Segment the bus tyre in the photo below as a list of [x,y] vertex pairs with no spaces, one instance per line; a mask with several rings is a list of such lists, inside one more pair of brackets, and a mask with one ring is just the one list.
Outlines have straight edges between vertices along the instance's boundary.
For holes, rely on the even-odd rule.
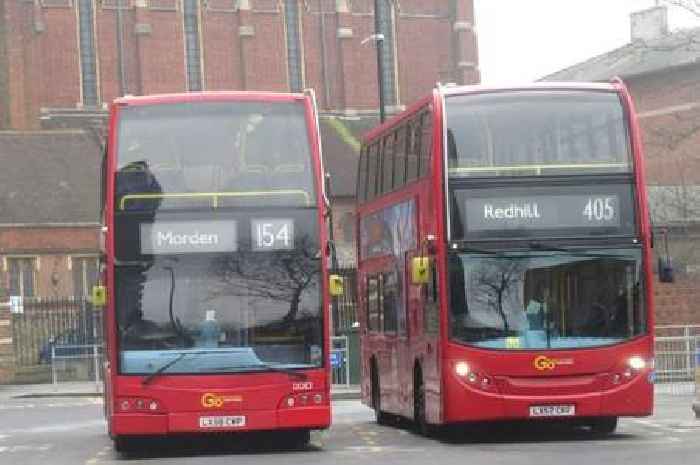
[[113,446],[115,451],[122,454],[127,454],[134,451],[136,448],[136,443],[134,439],[130,437],[122,436],[114,436],[113,439]]
[[425,390],[420,371],[418,371],[415,376],[414,383],[414,426],[417,433],[428,438],[433,435],[434,431],[433,427],[427,422],[426,415],[426,409]]
[[590,425],[592,433],[599,435],[608,435],[614,433],[617,427],[618,421],[618,417],[604,417],[594,420]]
[[295,431],[291,431],[288,436],[289,444],[289,448],[296,450],[303,450],[307,449],[310,443],[311,439],[311,434],[310,430],[299,430]]
[[380,425],[389,425],[389,415],[381,410],[381,401],[380,386],[379,377],[375,369],[372,372],[371,398],[372,402],[372,407],[374,410],[376,423]]

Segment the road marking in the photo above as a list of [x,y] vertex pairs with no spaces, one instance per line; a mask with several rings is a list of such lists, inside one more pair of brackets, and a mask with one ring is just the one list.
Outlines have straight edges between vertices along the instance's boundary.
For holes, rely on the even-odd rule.
[[384,446],[368,445],[366,446],[348,446],[338,450],[331,451],[331,453],[342,454],[353,454],[365,452],[374,453],[410,453],[425,452],[426,448],[411,448],[395,446]]
[[0,453],[16,453],[39,452],[43,452],[47,451],[52,448],[53,448],[53,444],[40,444],[36,445],[27,445],[5,446],[0,446]]
[[374,431],[361,431],[357,433],[361,436],[378,436],[379,434],[378,432]]
[[0,410],[17,410],[41,408],[66,408],[79,407],[104,404],[102,399],[91,399],[89,400],[57,402],[52,402],[44,404],[38,403],[3,404],[0,404]]
[[103,457],[104,457],[110,452],[112,448],[109,446],[105,446],[102,450],[98,452],[92,457],[88,459],[84,462],[84,465],[97,465]]
[[50,425],[44,425],[20,429],[19,428],[2,430],[3,434],[32,434],[55,433],[59,433],[83,429],[102,428],[105,424],[105,419],[97,419],[76,423],[65,423]]
[[[680,423],[666,424],[656,421],[647,420],[643,419],[634,419],[633,421],[639,425],[640,425],[667,433],[674,434],[691,432],[695,429],[700,428],[700,425],[694,425],[691,423]],[[654,434],[653,430],[650,434]]]

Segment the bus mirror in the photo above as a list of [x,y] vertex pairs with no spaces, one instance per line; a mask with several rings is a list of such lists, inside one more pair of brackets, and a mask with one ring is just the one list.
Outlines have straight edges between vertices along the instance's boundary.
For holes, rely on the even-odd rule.
[[429,268],[429,263],[430,259],[427,257],[414,257],[412,260],[411,273],[412,279],[412,283],[416,285],[420,285],[428,283],[430,277]]
[[662,283],[673,283],[675,279],[674,278],[674,271],[671,258],[669,256],[658,259],[658,271],[659,281]]
[[92,302],[93,306],[98,307],[104,307],[106,304],[106,287],[101,285],[95,285],[92,289]]
[[339,275],[335,274],[331,274],[329,278],[329,292],[332,297],[336,297],[344,295],[344,282],[343,278]]

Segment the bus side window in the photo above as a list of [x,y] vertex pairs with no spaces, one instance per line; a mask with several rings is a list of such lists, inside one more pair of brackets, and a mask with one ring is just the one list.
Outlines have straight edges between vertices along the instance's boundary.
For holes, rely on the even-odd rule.
[[363,146],[361,151],[360,158],[358,165],[357,184],[357,198],[359,202],[364,202],[367,198],[366,192],[367,184],[367,158],[368,146]]
[[378,159],[377,154],[377,150],[378,146],[376,142],[369,147],[367,158],[367,178],[366,195],[365,199],[370,200],[374,198],[376,193],[377,163]]
[[367,329],[371,332],[376,332],[380,330],[380,300],[379,296],[380,288],[379,279],[375,276],[368,276],[366,289],[367,295],[366,299],[367,311]]
[[439,311],[438,273],[434,257],[431,257],[430,278],[429,282],[425,287],[425,295],[423,313],[424,334],[437,334],[439,330]]
[[405,184],[406,168],[406,126],[400,126],[396,132],[395,158],[394,181],[394,185],[395,189],[401,188]]
[[104,218],[104,212],[106,207],[107,197],[106,199],[107,187],[107,168],[108,146],[108,142],[105,140],[103,153],[101,163],[101,170],[99,187],[100,217],[102,221]]
[[415,120],[408,124],[409,137],[408,138],[406,157],[407,161],[406,178],[407,183],[417,179],[419,176],[419,171],[420,165],[419,161],[420,149],[418,134],[416,134],[419,130],[419,125],[417,125]]
[[428,174],[430,170],[430,164],[432,148],[432,133],[433,129],[432,122],[432,115],[430,111],[426,111],[421,114],[420,119],[419,127],[417,128],[419,137],[420,158],[419,165],[419,177],[421,177]]
[[395,270],[394,272],[384,273],[381,276],[382,313],[383,317],[383,330],[386,332],[397,332],[397,315],[398,295],[398,276]]
[[382,157],[382,167],[383,179],[381,192],[384,194],[392,191],[394,186],[394,164],[395,142],[395,137],[394,133],[391,133],[383,138],[384,146]]

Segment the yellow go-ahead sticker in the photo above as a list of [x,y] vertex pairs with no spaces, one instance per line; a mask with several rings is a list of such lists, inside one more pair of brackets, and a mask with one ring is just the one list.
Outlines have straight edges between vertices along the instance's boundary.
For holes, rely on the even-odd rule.
[[212,393],[204,393],[201,398],[201,405],[206,408],[218,408],[223,407],[224,403],[235,402],[242,402],[242,396],[237,395],[233,396],[225,396],[219,395]]

